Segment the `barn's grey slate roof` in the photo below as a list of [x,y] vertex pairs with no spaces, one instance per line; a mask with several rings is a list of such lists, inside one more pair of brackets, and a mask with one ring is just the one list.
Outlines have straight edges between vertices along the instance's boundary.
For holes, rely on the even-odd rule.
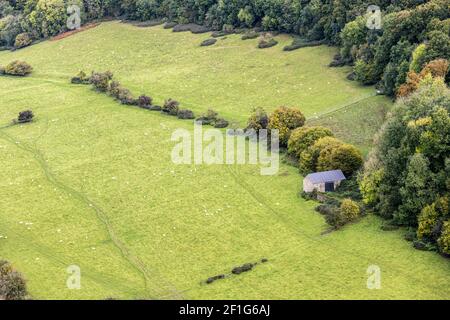
[[331,182],[344,180],[346,179],[342,171],[340,170],[331,170],[333,171],[318,172],[310,174],[305,177],[305,179],[308,179],[311,183],[315,184],[320,183]]

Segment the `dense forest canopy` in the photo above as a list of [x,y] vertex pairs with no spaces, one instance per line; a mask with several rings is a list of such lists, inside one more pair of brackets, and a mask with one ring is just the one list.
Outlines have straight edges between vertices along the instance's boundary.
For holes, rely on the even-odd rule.
[[405,98],[400,99],[389,118],[379,133],[376,146],[369,157],[361,177],[361,188],[366,204],[373,207],[377,213],[399,225],[411,227],[416,233],[418,240],[432,246],[437,244],[440,251],[450,255],[450,213],[449,209],[450,189],[450,91],[443,81],[442,77],[432,78],[429,73],[421,82],[417,91]]

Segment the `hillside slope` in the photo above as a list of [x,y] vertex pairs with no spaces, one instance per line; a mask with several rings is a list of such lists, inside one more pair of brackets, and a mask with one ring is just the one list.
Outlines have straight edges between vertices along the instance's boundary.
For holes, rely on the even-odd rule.
[[[9,260],[26,275],[32,295],[37,298],[81,299],[114,297],[171,299],[175,298],[274,299],[344,298],[373,299],[401,298],[446,299],[450,293],[450,263],[434,253],[415,251],[402,237],[402,231],[387,233],[380,230],[380,219],[370,216],[337,232],[321,235],[326,228],[322,217],[313,210],[315,204],[297,197],[302,179],[295,168],[283,164],[276,176],[260,176],[258,166],[176,166],[169,157],[174,144],[170,140],[172,132],[180,127],[192,131],[192,123],[145,110],[120,105],[107,96],[94,92],[88,86],[72,86],[67,80],[79,69],[111,69],[122,82],[139,93],[144,90],[160,100],[171,95],[196,111],[204,110],[213,105],[225,115],[245,120],[251,106],[264,102],[264,106],[274,107],[281,103],[299,105],[309,115],[325,111],[372,93],[372,88],[361,88],[345,80],[345,70],[327,69],[324,65],[334,49],[324,47],[295,51],[283,61],[280,47],[247,55],[255,45],[231,37],[226,59],[217,61],[226,72],[202,75],[196,62],[206,59],[205,68],[216,58],[205,53],[226,50],[220,46],[206,49],[196,48],[204,36],[172,33],[158,28],[142,29],[112,22],[57,42],[47,42],[13,53],[0,52],[0,64],[16,59],[25,59],[35,67],[34,75],[26,78],[0,77],[0,236],[0,256]],[[223,82],[222,76],[236,80],[242,78],[242,70],[237,64],[240,55],[242,64],[261,65],[259,83],[243,89],[234,82]],[[204,280],[213,275],[230,272],[232,267],[262,259],[270,260],[247,273],[205,285]],[[382,290],[368,290],[366,269],[371,265],[378,265],[382,272]],[[82,290],[69,290],[66,286],[69,265],[80,265],[82,276]],[[17,113],[31,107],[37,116],[34,123],[25,125],[7,126]],[[312,94],[290,90],[306,73],[316,79],[304,83]],[[287,74],[269,66],[276,61],[280,64],[297,61],[294,70],[304,70]],[[182,47],[193,49],[185,51],[197,57],[184,57],[180,62],[186,69],[168,62],[183,56]],[[278,77],[280,81],[279,95],[273,81]],[[330,77],[335,85],[323,86]],[[165,46],[180,46],[165,52]],[[266,59],[273,54],[272,63]]]

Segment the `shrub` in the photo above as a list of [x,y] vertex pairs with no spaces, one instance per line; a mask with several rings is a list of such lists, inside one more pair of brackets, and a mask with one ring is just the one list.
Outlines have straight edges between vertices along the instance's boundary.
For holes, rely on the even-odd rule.
[[426,243],[420,240],[414,240],[413,243],[413,247],[418,250],[424,251],[428,251],[428,249]]
[[230,34],[234,32],[234,26],[230,24],[224,24],[222,28],[222,31],[226,33],[226,34]]
[[31,73],[32,71],[32,67],[27,63],[23,61],[19,61],[17,60],[8,64],[5,68],[5,74],[16,76],[25,76]]
[[424,62],[424,60],[426,52],[426,44],[423,43],[416,47],[416,48],[413,52],[409,70],[416,72],[420,72],[421,69]]
[[30,27],[33,31],[37,33],[42,37],[48,37],[59,33],[64,30],[65,26],[66,26],[67,16],[65,1],[61,0],[41,0],[37,1],[27,1],[26,3],[27,8],[29,6],[33,8],[28,20],[29,20]]
[[110,82],[108,87],[108,91],[110,95],[117,99],[119,99],[119,92],[121,87],[120,82],[114,80]]
[[337,210],[337,208],[335,205],[325,204],[321,204],[315,208],[315,212],[316,211],[325,216],[329,215],[333,213],[333,211]]
[[427,74],[431,74],[433,78],[434,77],[440,77],[445,79],[446,76],[449,70],[449,61],[445,59],[438,59],[431,61],[425,65],[421,72],[421,74],[423,77]]
[[420,214],[418,218],[418,224],[417,235],[418,239],[423,239],[432,240],[436,241],[440,235],[442,226],[442,220],[448,217],[449,213],[449,201],[448,197],[439,197],[436,201],[431,204],[426,206],[422,209]]
[[179,110],[177,114],[177,117],[180,119],[194,119],[195,117],[194,113],[190,110],[186,109],[182,110]]
[[199,25],[192,23],[188,23],[186,24],[178,24],[174,26],[173,27],[173,32],[183,32],[190,31],[195,34],[205,33],[211,31],[208,27]]
[[211,109],[208,109],[206,113],[200,117],[195,120],[203,125],[214,125],[214,124],[217,119],[218,113],[215,111]]
[[125,88],[120,86],[118,89],[118,100],[122,103],[120,104],[129,105],[137,105],[138,103],[138,101],[137,100],[133,98],[132,94],[129,90]]
[[71,83],[74,84],[86,84],[90,83],[90,79],[86,74],[85,72],[81,71],[80,71],[77,76],[76,76],[71,79]]
[[364,204],[371,206],[375,205],[379,200],[379,187],[384,175],[383,169],[378,169],[371,172],[365,172],[359,179],[359,185],[361,192]]
[[210,284],[217,280],[222,279],[226,278],[225,277],[225,275],[223,274],[219,274],[221,275],[218,275],[211,277],[206,280],[206,284]]
[[292,108],[284,107],[278,107],[270,116],[269,121],[268,128],[272,130],[279,130],[279,136],[281,146],[286,146],[292,130],[302,126],[305,122],[305,117],[300,110]]
[[113,74],[109,71],[107,71],[102,73],[100,72],[93,72],[90,78],[90,82],[94,87],[97,90],[101,92],[105,92],[107,91],[109,87],[109,82],[113,79]]
[[18,49],[21,48],[28,46],[32,43],[33,40],[32,39],[29,33],[22,33],[18,35],[17,35],[15,39],[14,47]]
[[440,252],[446,254],[446,255],[450,255],[450,221],[445,221],[443,224],[442,233],[438,240],[438,245]]
[[363,163],[363,158],[361,152],[357,148],[352,145],[343,143],[339,145],[335,145],[333,148],[322,151],[319,156],[317,164],[317,170],[322,171],[333,170],[338,169],[342,170],[347,177],[350,176],[358,170],[360,169]]
[[178,24],[175,22],[166,22],[163,27],[165,29],[170,29],[176,26]]
[[420,75],[414,72],[415,71],[409,71],[407,75],[406,83],[403,84],[398,88],[397,93],[397,97],[405,97],[409,95],[418,89],[421,79]]
[[222,37],[227,35],[227,33],[223,31],[214,31],[214,33],[213,31],[211,35],[213,38],[217,38]]
[[[353,200],[358,202],[362,200],[362,198],[359,186],[359,182],[356,176],[354,176],[341,182],[337,188],[336,187],[335,193],[338,197],[345,198],[349,198]],[[364,210],[365,210],[365,206],[361,203],[361,215]]]
[[293,130],[288,141],[288,152],[293,155],[299,158],[301,153],[311,146],[319,139],[328,136],[332,137],[333,133],[329,129],[322,127],[319,126],[315,127],[303,127],[297,128]]
[[169,99],[167,100],[166,100],[163,106],[162,111],[170,115],[172,115],[176,116],[178,113],[179,109],[179,105],[180,105],[178,101],[170,99]]
[[354,201],[350,199],[344,199],[341,204],[340,206],[340,210],[347,220],[350,221],[356,219],[360,214],[360,208],[358,204]]
[[152,105],[147,109],[154,111],[162,111],[162,107],[158,105]]
[[34,115],[32,111],[31,110],[28,110],[20,112],[18,117],[17,120],[18,123],[27,123],[32,121],[34,117]]
[[258,43],[258,48],[263,49],[272,47],[278,44],[278,42],[274,39],[272,35],[268,34],[261,36]]
[[219,118],[215,120],[213,125],[214,125],[215,128],[224,128],[228,127],[229,123],[228,121],[222,118]]
[[246,130],[250,130],[251,129],[255,130],[255,132],[257,132],[262,129],[267,129],[268,124],[269,122],[269,118],[266,112],[263,108],[258,107],[254,109],[247,122],[247,126]]
[[412,242],[412,241],[416,240],[416,232],[413,230],[415,229],[409,228],[405,234],[404,237],[405,240],[408,241]]
[[256,264],[251,263],[247,263],[243,265],[233,268],[231,272],[234,274],[238,275],[244,272],[246,272],[252,270],[255,265]]
[[376,83],[378,79],[376,72],[376,68],[373,62],[367,63],[362,60],[358,60],[355,65],[354,68],[354,72],[357,80],[361,82],[365,85],[372,85]]
[[344,214],[338,208],[334,207],[335,208],[330,208],[329,212],[325,215],[325,219],[327,223],[337,229],[343,226],[347,223],[347,220]]
[[317,200],[318,194],[318,193],[317,189],[313,189],[311,192],[307,192],[303,191],[301,194],[301,197],[306,200]]
[[215,127],[216,128],[223,128],[228,127],[229,123],[228,121],[222,118],[218,118],[218,113],[212,109],[208,109],[207,112],[200,117],[196,119],[196,123],[197,121],[203,125],[211,125]]
[[408,72],[406,82],[399,87],[397,91],[397,97],[405,97],[409,95],[415,91],[420,87],[422,81],[428,77],[440,77],[444,79],[448,73],[449,65],[448,60],[444,59],[436,59],[426,64],[419,74],[413,71]]
[[319,156],[324,154],[329,153],[337,146],[341,145],[342,143],[341,141],[333,137],[325,137],[317,140],[315,143],[300,154],[299,165],[300,171],[302,174],[306,174],[317,171],[317,167]]
[[290,45],[285,46],[283,49],[283,51],[291,51],[306,47],[310,47],[319,46],[325,43],[325,41],[323,40],[311,41],[307,41],[304,39],[297,37],[296,37]]
[[138,106],[143,108],[148,107],[152,104],[152,98],[148,96],[142,95],[138,98]]
[[10,263],[4,260],[0,260],[0,300],[21,300],[26,299],[27,295],[26,283],[23,277],[20,273],[13,269]]
[[394,231],[399,229],[399,226],[393,223],[393,221],[388,221],[388,222],[381,224],[383,225],[379,228],[383,231]]
[[242,36],[242,40],[255,39],[259,36],[259,33],[253,30],[247,32]]
[[217,39],[211,38],[212,39],[207,39],[202,42],[200,46],[209,46],[214,45],[217,41]]

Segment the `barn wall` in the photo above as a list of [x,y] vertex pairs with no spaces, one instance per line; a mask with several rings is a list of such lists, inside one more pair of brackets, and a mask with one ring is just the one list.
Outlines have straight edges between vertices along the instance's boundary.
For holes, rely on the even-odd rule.
[[308,179],[304,179],[303,182],[303,191],[306,192],[312,192],[314,190],[314,186]]
[[315,184],[314,186],[316,190],[317,188],[317,191],[321,192],[325,192],[325,183],[318,183],[320,184]]
[[325,192],[325,185],[324,183],[316,184],[310,183],[312,182],[307,179],[304,179],[303,182],[303,191],[307,192],[311,192],[315,189],[320,192]]
[[[315,189],[320,192],[325,192],[325,183],[321,183],[315,184],[311,183],[308,179],[304,179],[303,182],[303,191],[307,192],[311,192]],[[340,185],[341,181],[335,181],[334,183],[334,187],[335,189]]]

